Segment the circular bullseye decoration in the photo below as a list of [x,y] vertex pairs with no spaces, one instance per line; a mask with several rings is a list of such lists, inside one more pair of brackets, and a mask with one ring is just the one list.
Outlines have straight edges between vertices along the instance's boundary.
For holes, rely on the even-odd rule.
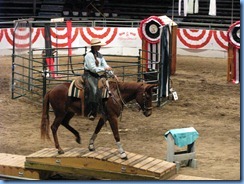
[[158,31],[158,26],[154,24],[153,24],[149,26],[149,31],[153,34],[157,33]]
[[227,35],[229,43],[233,45],[234,47],[239,49],[240,47],[240,21],[238,21],[236,22],[229,27]]
[[148,42],[154,44],[159,42],[160,40],[160,27],[165,24],[161,19],[155,16],[152,16],[148,18],[143,20],[140,24],[140,29],[143,39],[144,39]]

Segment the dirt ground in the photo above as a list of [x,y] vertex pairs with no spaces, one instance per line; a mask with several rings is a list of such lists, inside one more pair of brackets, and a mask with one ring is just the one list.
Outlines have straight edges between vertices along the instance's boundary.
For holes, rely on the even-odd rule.
[[[161,159],[165,159],[167,146],[164,134],[167,130],[178,128],[193,127],[199,132],[199,137],[196,142],[196,155],[198,166],[196,169],[188,167],[182,167],[178,173],[181,174],[225,180],[240,180],[240,84],[236,85],[231,83],[227,83],[226,76],[227,63],[225,59],[208,58],[178,56],[176,73],[172,78],[174,91],[175,89],[180,100],[172,101],[161,107],[155,107],[151,116],[146,118],[141,113],[134,109],[128,108],[124,108],[122,119],[119,125],[120,129],[121,141],[126,151],[150,156]],[[0,65],[0,111],[1,115],[0,122],[0,152],[14,154],[27,155],[47,147],[54,147],[53,142],[45,142],[40,139],[41,108],[20,98],[12,101],[10,88],[11,78],[11,57],[2,57]],[[80,132],[82,140],[82,145],[78,145],[75,141],[73,135],[61,126],[58,132],[60,139],[60,143],[63,148],[68,147],[87,147],[89,139],[97,123],[78,116],[72,119],[71,124]],[[103,128],[96,141],[96,146],[116,148],[115,142],[109,126],[108,125]],[[52,121],[54,115],[50,113]]]

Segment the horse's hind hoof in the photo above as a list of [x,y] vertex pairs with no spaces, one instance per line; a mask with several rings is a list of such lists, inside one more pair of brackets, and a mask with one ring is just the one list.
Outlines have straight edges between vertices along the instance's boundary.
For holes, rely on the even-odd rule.
[[64,154],[64,151],[62,150],[58,150],[58,154]]

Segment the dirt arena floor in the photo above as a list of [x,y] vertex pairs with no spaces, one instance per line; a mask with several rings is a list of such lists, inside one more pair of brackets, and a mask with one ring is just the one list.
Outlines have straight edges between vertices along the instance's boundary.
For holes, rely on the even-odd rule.
[[[126,151],[150,156],[161,159],[165,159],[167,146],[164,134],[167,130],[178,128],[193,127],[199,132],[199,137],[196,142],[196,155],[198,166],[196,169],[188,167],[182,167],[178,173],[181,174],[225,180],[240,180],[240,85],[236,85],[231,83],[227,83],[226,76],[227,63],[224,59],[177,56],[177,69],[176,73],[172,78],[174,90],[178,93],[179,100],[175,101],[171,101],[162,107],[155,107],[151,116],[146,118],[136,109],[124,108],[122,119],[119,125],[120,129],[121,141]],[[10,83],[11,83],[11,57],[2,57],[0,64],[0,111],[1,115],[0,122],[0,152],[14,154],[27,155],[47,147],[54,147],[53,142],[44,142],[40,137],[41,108],[20,98],[15,100],[11,99]],[[62,147],[87,147],[89,139],[97,123],[78,116],[72,119],[71,124],[80,132],[82,140],[82,145],[78,145],[75,141],[73,135],[61,126],[58,132],[60,139],[60,143]],[[103,128],[96,141],[96,146],[116,148],[113,136],[108,124]],[[50,112],[52,121],[54,115]]]

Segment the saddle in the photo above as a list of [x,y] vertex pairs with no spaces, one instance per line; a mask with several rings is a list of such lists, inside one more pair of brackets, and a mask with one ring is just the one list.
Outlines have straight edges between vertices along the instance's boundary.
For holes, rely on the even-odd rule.
[[[68,96],[78,98],[81,100],[81,112],[78,114],[80,115],[84,114],[82,115],[87,116],[87,114],[84,110],[86,105],[89,104],[88,100],[89,90],[89,86],[88,81],[84,80],[82,76],[79,76],[74,79],[71,84],[68,91]],[[101,97],[102,99],[110,97],[109,96],[109,89],[108,80],[104,79],[106,78],[100,78],[98,82],[98,88],[101,92]]]
[[85,85],[84,81],[82,77],[76,77],[74,81],[75,87],[79,89],[79,90],[83,90],[84,89],[84,85]]

